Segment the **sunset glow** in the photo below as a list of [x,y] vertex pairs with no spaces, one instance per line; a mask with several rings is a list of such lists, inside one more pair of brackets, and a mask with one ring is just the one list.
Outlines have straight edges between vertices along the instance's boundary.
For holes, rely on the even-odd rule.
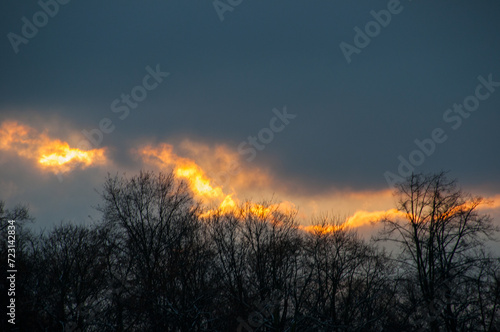
[[[163,143],[156,146],[148,145],[138,150],[138,154],[148,163],[154,164],[160,168],[170,167],[173,168],[174,174],[187,182],[195,197],[201,200],[208,205],[214,204],[218,207],[205,212],[200,216],[208,217],[216,213],[241,213],[243,216],[249,213],[266,219],[275,210],[288,211],[294,208],[293,204],[289,202],[284,202],[277,204],[264,205],[255,203],[247,203],[244,208],[235,191],[228,194],[224,192],[221,185],[217,184],[215,180],[210,178],[205,171],[192,159],[180,156],[174,153],[172,145]],[[190,145],[191,149],[200,146]],[[227,154],[222,155],[227,156]]]
[[345,222],[338,224],[321,224],[305,226],[300,228],[304,230],[316,234],[325,234],[334,232],[344,228],[355,228],[367,225],[374,223],[378,223],[385,219],[404,218],[406,214],[396,209],[391,209],[384,211],[365,211],[361,210],[356,212],[351,216],[347,218]]
[[188,184],[193,193],[197,198],[210,201],[215,200],[225,201],[226,195],[222,192],[222,188],[214,185],[208,177],[203,169],[192,160],[187,158],[181,157],[174,153],[172,145],[166,144],[161,144],[155,147],[149,145],[138,150],[138,153],[146,162],[154,164],[160,168],[172,168],[176,176],[187,181]]
[[52,139],[44,132],[39,132],[35,129],[27,125],[22,124],[16,121],[4,121],[0,127],[0,150],[16,153],[18,156],[36,161],[37,167],[57,173],[62,172],[67,172],[78,167],[85,168],[95,164],[101,164],[105,162],[105,148],[95,149],[86,151],[75,148],[71,148],[68,143],[57,139]]

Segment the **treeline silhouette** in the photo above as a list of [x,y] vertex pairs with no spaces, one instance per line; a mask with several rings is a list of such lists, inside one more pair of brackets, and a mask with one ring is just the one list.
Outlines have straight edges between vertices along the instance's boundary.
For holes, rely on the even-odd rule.
[[[187,185],[172,174],[143,172],[133,177],[108,176],[101,191],[102,220],[88,227],[66,223],[44,232],[35,232],[26,226],[32,219],[24,206],[8,210],[0,203],[2,274],[7,272],[6,233],[7,220],[15,219],[17,224],[16,245],[16,326],[8,325],[6,313],[2,314],[2,326],[23,331],[399,331],[500,331],[500,260],[491,255],[484,243],[498,232],[491,219],[477,210],[484,200],[465,193],[444,174],[414,174],[396,188],[397,207],[406,217],[383,219],[384,228],[374,241],[365,241],[335,218],[319,218],[316,229],[307,232],[299,228],[294,211],[284,212],[278,209],[259,213],[247,202],[231,213],[213,213],[202,218],[203,209],[193,198]],[[388,241],[398,244],[398,252],[389,254],[384,248]],[[4,275],[2,293],[6,296],[8,286]]]

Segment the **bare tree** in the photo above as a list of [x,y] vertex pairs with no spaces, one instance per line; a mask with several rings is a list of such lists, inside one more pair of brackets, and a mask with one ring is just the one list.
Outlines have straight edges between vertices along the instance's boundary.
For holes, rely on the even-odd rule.
[[[209,318],[209,314],[205,309],[211,296],[204,291],[210,287],[208,271],[210,261],[206,259],[210,254],[206,249],[203,239],[203,229],[198,217],[199,209],[186,184],[174,178],[173,173],[155,175],[149,172],[142,172],[137,176],[128,178],[108,177],[102,193],[104,204],[100,207],[107,227],[114,228],[117,238],[114,242],[115,249],[126,254],[116,261],[121,262],[115,273],[111,268],[112,279],[124,285],[127,292],[121,294],[132,300],[135,305],[131,310],[133,319],[129,318],[127,324],[135,329],[158,330],[169,330],[177,328],[183,331],[193,331],[199,329]],[[124,322],[118,322],[118,326],[123,326]],[[123,313],[116,317],[123,317]]]
[[311,282],[308,286],[309,290],[308,303],[305,307],[308,316],[317,326],[326,331],[378,331],[386,322],[385,317],[394,296],[394,290],[387,282],[391,267],[387,257],[373,246],[360,239],[354,231],[348,228],[335,218],[324,217],[317,222],[317,226],[313,232],[307,235],[307,240],[305,246],[308,259],[307,269],[311,275]]
[[[249,202],[242,204],[235,212],[213,214],[209,221],[210,225],[211,237],[216,249],[217,257],[215,264],[217,274],[220,278],[224,297],[223,306],[225,313],[219,313],[229,321],[224,329],[247,328],[268,328],[274,331],[287,331],[288,320],[294,306],[291,299],[292,292],[293,260],[297,257],[301,244],[294,213],[280,211],[277,207],[267,203],[260,204],[261,209],[256,209],[254,204]],[[258,321],[253,323],[252,317]]]
[[[31,317],[32,309],[29,304],[30,296],[27,286],[28,282],[30,265],[29,252],[30,243],[33,237],[27,225],[35,220],[29,213],[28,207],[24,205],[17,205],[12,208],[6,208],[5,202],[0,200],[0,264],[1,272],[0,289],[2,289],[1,303],[5,308],[8,304],[7,291],[9,288],[7,270],[11,270],[8,265],[8,243],[15,243],[15,267],[18,272],[16,276],[16,291],[15,289],[17,303],[16,307],[17,317]],[[17,320],[16,324],[21,329],[30,329],[33,325],[35,320],[30,318],[25,320]],[[2,315],[0,323],[7,330],[12,325],[7,322],[10,316]],[[14,220],[14,222],[9,223],[10,220]]]
[[0,232],[1,236],[5,236],[7,234],[6,230],[8,225],[7,221],[12,220],[16,220],[17,226],[21,226],[29,222],[33,222],[34,218],[30,216],[28,207],[24,205],[16,205],[13,209],[9,209],[5,208],[5,202],[0,200]]
[[409,298],[413,298],[413,312],[420,316],[413,316],[417,324],[429,325],[432,331],[438,331],[444,328],[448,331],[456,331],[471,328],[478,323],[470,311],[477,299],[477,295],[469,291],[469,281],[475,278],[477,269],[483,262],[480,252],[486,239],[491,239],[497,230],[488,216],[479,213],[478,208],[485,201],[480,197],[474,197],[457,188],[456,181],[447,179],[445,172],[431,175],[414,174],[397,186],[398,203],[397,208],[404,213],[406,218],[384,219],[385,226],[381,239],[395,242],[401,245],[402,251],[399,261],[407,272],[408,280],[414,280],[418,286],[418,293],[410,294]]
[[29,270],[25,271],[25,286],[29,295],[26,302],[30,307],[37,329],[47,329],[55,331],[72,331],[78,329],[90,330],[95,324],[95,313],[104,307],[103,303],[102,291],[106,287],[103,245],[102,238],[98,230],[88,227],[68,224],[55,227],[47,236],[43,234],[32,239],[30,250],[23,253],[29,261]]
[[[49,232],[37,234],[21,228],[16,246],[16,262],[20,273],[16,285],[16,297],[19,301],[19,317],[24,317],[21,329],[73,332],[90,331],[339,331],[500,331],[500,261],[487,252],[484,241],[493,238],[497,230],[488,216],[480,214],[478,208],[485,200],[464,193],[442,173],[433,175],[414,175],[398,187],[398,208],[404,216],[394,219],[385,218],[380,240],[396,242],[401,248],[400,255],[392,257],[374,243],[365,241],[338,218],[319,218],[313,231],[303,231],[296,221],[296,211],[284,212],[272,204],[245,203],[231,212],[207,213],[194,199],[187,185],[171,174],[142,173],[131,177],[108,176],[101,194],[102,220],[92,226],[59,225]],[[8,212],[0,201],[0,221],[30,219],[27,208],[20,207]]]

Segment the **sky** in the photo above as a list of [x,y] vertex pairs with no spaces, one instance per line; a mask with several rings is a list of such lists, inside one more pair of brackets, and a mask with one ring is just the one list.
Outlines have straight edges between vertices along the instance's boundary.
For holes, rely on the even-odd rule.
[[124,1],[117,2],[61,0],[22,1],[6,0],[0,4],[0,56],[0,198],[9,205],[28,204],[38,227],[50,227],[61,222],[87,223],[98,220],[99,192],[108,173],[131,176],[142,170],[172,171],[189,183],[197,198],[208,205],[267,200],[297,209],[300,222],[307,226],[314,216],[329,214],[343,216],[359,226],[396,206],[391,185],[412,171],[425,173],[446,170],[467,191],[493,201],[482,209],[500,222],[500,42],[500,2],[492,1],[283,1],[218,0],[214,1]]

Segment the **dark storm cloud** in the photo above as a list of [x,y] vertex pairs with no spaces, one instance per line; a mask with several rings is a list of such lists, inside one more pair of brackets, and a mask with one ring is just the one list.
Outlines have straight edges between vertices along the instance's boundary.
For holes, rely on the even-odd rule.
[[[34,112],[43,117],[58,116],[78,131],[96,129],[103,118],[109,118],[115,127],[112,133],[103,135],[102,145],[108,147],[117,164],[131,170],[138,165],[127,152],[139,141],[166,141],[183,138],[191,138],[210,143],[223,143],[236,150],[240,143],[269,124],[273,109],[287,105],[289,112],[299,116],[260,153],[252,163],[269,166],[277,178],[287,180],[307,193],[318,193],[332,188],[381,189],[388,187],[383,175],[385,171],[397,172],[399,154],[406,158],[416,148],[414,140],[429,138],[434,128],[443,128],[449,138],[416,170],[429,171],[451,169],[466,183],[472,186],[484,183],[491,187],[499,186],[500,157],[495,149],[500,137],[497,127],[499,122],[500,90],[494,93],[455,131],[443,119],[443,112],[473,93],[480,75],[500,81],[499,3],[495,1],[472,2],[466,1],[400,1],[401,11],[357,54],[348,63],[339,46],[342,41],[354,45],[355,27],[362,29],[375,18],[369,12],[387,9],[390,1],[349,1],[327,2],[287,1],[244,1],[232,11],[225,12],[222,23],[211,2],[172,1],[136,2],[73,1],[59,6],[59,12],[15,53],[6,35],[11,32],[22,35],[23,15],[30,21],[41,6],[35,2],[4,1],[0,6],[0,30],[4,37],[0,45],[2,56],[0,81],[2,118],[27,117]],[[142,83],[147,68],[158,65],[171,74],[122,120],[111,109],[112,102]],[[2,172],[2,178],[17,182],[23,175]]]

